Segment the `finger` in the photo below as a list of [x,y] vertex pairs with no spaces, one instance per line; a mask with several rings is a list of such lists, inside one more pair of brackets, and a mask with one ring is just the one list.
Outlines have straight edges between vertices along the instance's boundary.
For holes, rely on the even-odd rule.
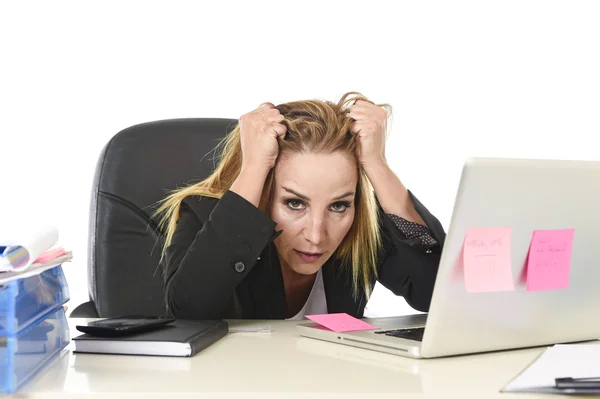
[[374,105],[369,103],[365,103],[366,105],[351,108],[351,112],[357,115],[359,119],[375,119],[380,120],[378,119],[386,118],[390,116],[388,110],[381,106]]
[[366,113],[359,110],[354,110],[354,109],[346,113],[346,116],[355,120],[364,120],[367,114]]
[[259,108],[265,107],[270,109],[274,109],[276,108],[275,105],[270,102],[264,102],[266,103],[261,104]]
[[282,138],[286,136],[285,135],[287,131],[287,127],[284,125],[278,123],[272,125],[272,129],[276,134],[277,136]]
[[350,128],[349,129],[352,134],[359,134],[362,129],[362,124],[358,122],[353,122],[350,126]]
[[282,115],[278,109],[276,108],[272,108],[274,109],[264,109],[262,112],[265,114],[263,115],[273,116],[277,116]]
[[285,118],[284,116],[278,113],[274,115],[273,114],[272,119],[273,121],[278,123],[284,120]]
[[369,103],[363,101],[363,102],[355,104],[351,107],[350,108],[351,111],[357,112],[361,112],[363,113],[371,111],[373,107],[373,105]]
[[[269,112],[264,114],[262,119],[266,122],[269,123],[278,123],[284,120],[285,118],[284,116],[279,113],[279,111],[275,110],[270,110]],[[275,111],[276,112],[271,112],[271,111]]]
[[378,107],[377,105],[372,102],[364,100],[357,100],[353,105],[353,107],[367,108]]
[[372,112],[377,109],[383,107],[374,104],[370,102],[362,100],[360,100],[350,107],[351,110],[355,110],[363,112]]

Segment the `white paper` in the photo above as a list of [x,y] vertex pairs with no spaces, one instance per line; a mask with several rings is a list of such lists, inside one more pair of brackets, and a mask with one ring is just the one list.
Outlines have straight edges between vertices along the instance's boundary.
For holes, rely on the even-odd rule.
[[29,256],[29,261],[25,264],[18,268],[13,268],[7,264],[2,264],[0,257],[0,270],[13,270],[17,271],[26,269],[44,252],[54,246],[58,241],[58,232],[56,228],[52,226],[44,226],[33,228],[30,226],[18,226],[4,225],[0,231],[0,246],[6,246],[5,252],[7,252],[12,248],[19,246],[25,248]]
[[29,268],[23,271],[9,271],[0,273],[0,285],[8,282],[14,280],[30,277],[41,273],[56,266],[68,261],[72,260],[72,252],[68,252],[68,253],[64,255],[54,259],[48,261],[44,263],[36,263],[32,264]]
[[507,392],[514,391],[522,391],[547,388],[554,388],[555,384],[555,378],[569,377],[576,378],[587,378],[600,376],[600,344],[595,342],[588,344],[565,344],[555,345],[549,348],[533,363],[511,382],[506,387],[503,391]]
[[259,333],[270,333],[271,329],[269,325],[264,325],[262,326],[246,326],[230,327],[229,330],[230,333],[240,333],[245,332],[252,333],[250,332]]

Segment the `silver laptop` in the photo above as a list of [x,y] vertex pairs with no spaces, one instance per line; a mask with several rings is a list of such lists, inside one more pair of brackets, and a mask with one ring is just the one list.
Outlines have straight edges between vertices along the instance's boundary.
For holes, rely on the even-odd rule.
[[[465,161],[428,314],[367,320],[378,330],[338,333],[320,327],[313,323],[303,323],[297,326],[302,336],[416,358],[429,358],[600,339],[600,162],[583,161],[472,158]],[[511,227],[511,257],[514,291],[467,293],[460,261],[467,228]],[[572,250],[568,287],[560,290],[527,291],[522,279],[533,230],[575,229]]]

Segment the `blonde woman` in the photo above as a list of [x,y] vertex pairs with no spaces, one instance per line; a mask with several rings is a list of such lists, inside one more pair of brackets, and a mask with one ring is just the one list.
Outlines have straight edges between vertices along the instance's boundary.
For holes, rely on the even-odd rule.
[[205,180],[177,191],[168,196],[159,209],[166,235],[163,259],[165,270],[165,301],[169,313],[181,318],[206,319],[236,318],[257,319],[303,319],[304,315],[342,312],[361,318],[374,284],[378,281],[419,311],[428,311],[445,234],[439,222],[400,181],[385,161],[385,142],[389,107],[376,105],[358,93],[346,93],[338,103],[316,100],[288,102],[277,106],[267,103],[241,117],[238,124],[224,141],[220,161],[214,173]]

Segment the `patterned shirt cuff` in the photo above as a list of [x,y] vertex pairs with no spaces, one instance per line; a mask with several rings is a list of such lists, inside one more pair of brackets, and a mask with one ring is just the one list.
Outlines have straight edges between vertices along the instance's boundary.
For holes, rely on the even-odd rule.
[[426,226],[413,222],[407,220],[403,218],[393,214],[387,214],[391,219],[399,230],[410,240],[417,240],[424,247],[431,247],[437,245],[438,241],[434,238],[432,232]]

